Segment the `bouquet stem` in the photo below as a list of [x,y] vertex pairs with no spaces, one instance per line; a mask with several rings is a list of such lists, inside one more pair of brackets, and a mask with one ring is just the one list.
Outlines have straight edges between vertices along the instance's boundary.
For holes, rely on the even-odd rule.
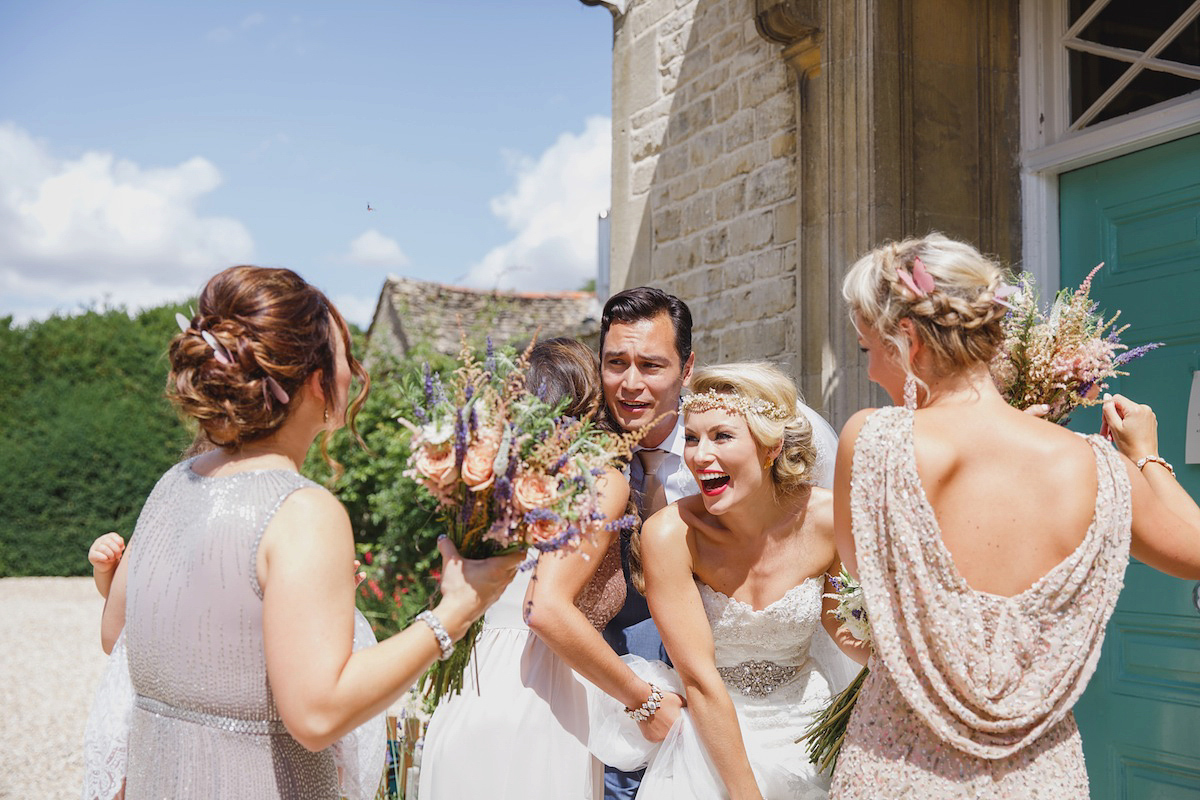
[[483,628],[483,619],[481,618],[470,625],[462,639],[456,643],[452,654],[447,660],[435,662],[423,676],[421,683],[426,699],[437,701],[449,694],[461,694],[465,672],[475,648],[476,641]]
[[869,668],[864,666],[853,681],[841,692],[832,698],[827,706],[816,715],[813,722],[798,742],[807,740],[806,750],[811,762],[822,772],[832,773],[836,765],[851,713],[857,701],[863,684],[869,672]]

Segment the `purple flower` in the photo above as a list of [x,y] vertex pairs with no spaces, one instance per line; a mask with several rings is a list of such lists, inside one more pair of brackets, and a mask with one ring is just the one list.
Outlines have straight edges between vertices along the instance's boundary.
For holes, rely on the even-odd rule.
[[434,373],[432,380],[432,402],[436,405],[440,405],[446,402],[447,398],[444,386],[443,386],[440,374]]
[[558,534],[548,539],[532,544],[540,552],[550,552],[561,549],[578,539],[579,535],[579,530],[574,526],[570,526],[565,530]]
[[1113,366],[1119,367],[1133,360],[1142,356],[1151,351],[1163,346],[1163,342],[1150,343],[1133,348],[1119,355],[1114,359]]
[[532,524],[541,521],[557,522],[561,519],[560,515],[549,509],[540,508],[531,510],[524,515],[524,521],[528,524]]
[[460,521],[463,526],[468,524],[473,513],[477,495],[473,492],[468,491],[464,500],[461,511]]
[[456,414],[455,437],[455,447],[456,467],[461,469],[467,446],[467,428],[462,409],[459,409]]
[[511,498],[512,486],[511,480],[506,476],[499,476],[496,480],[493,486],[493,497],[498,506],[505,504]]
[[486,339],[486,354],[484,367],[486,372],[490,374],[495,372],[495,363],[494,348],[493,341],[489,335]]
[[475,433],[478,427],[478,411],[477,407],[473,406],[469,418],[469,430],[472,435]]
[[424,388],[426,401],[426,405],[432,407],[435,399],[433,377],[432,371],[429,363],[427,361],[423,363],[424,383]]
[[550,474],[556,474],[566,466],[570,459],[570,455],[564,453],[555,463],[550,472]]
[[631,515],[627,514],[613,521],[608,523],[604,526],[606,531],[621,531],[633,529],[639,522],[639,518],[635,515]]

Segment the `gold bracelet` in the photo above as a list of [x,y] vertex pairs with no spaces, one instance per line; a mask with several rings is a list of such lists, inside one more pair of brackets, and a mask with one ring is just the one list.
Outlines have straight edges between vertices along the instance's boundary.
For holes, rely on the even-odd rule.
[[1176,475],[1172,465],[1160,456],[1156,455],[1144,456],[1135,462],[1137,467],[1141,472],[1147,463],[1154,462],[1159,464],[1165,468],[1173,478]]

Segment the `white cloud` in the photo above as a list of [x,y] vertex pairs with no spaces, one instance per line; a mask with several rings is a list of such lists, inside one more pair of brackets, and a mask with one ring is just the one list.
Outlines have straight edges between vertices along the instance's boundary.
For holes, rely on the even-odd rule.
[[263,24],[266,20],[266,16],[259,12],[255,12],[242,19],[236,26],[228,27],[224,26],[213,29],[206,34],[207,39],[216,43],[227,43],[240,33]]
[[194,293],[208,276],[224,265],[253,261],[253,240],[243,224],[231,218],[199,216],[196,201],[219,186],[222,178],[214,164],[198,156],[172,167],[147,168],[105,152],[89,151],[74,159],[58,159],[48,146],[11,123],[0,123],[0,297],[4,298],[0,311],[24,319],[111,298],[112,302],[138,307]]
[[511,155],[516,181],[513,189],[491,200],[491,209],[515,234],[510,241],[491,250],[468,273],[466,284],[483,288],[550,289],[577,289],[597,274],[597,216],[610,205],[611,121],[607,118],[589,117],[581,134],[565,133],[536,159]]
[[364,266],[400,269],[407,265],[409,260],[396,241],[374,229],[368,229],[350,243],[348,251],[344,257],[346,261]]

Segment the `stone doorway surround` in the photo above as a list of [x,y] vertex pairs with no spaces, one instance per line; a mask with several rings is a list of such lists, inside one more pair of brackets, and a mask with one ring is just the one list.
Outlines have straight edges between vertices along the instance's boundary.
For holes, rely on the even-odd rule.
[[[604,2],[614,14],[612,290],[649,282],[674,290],[694,307],[699,335],[697,351],[709,361],[763,357],[787,363],[807,399],[839,426],[858,408],[890,402],[870,382],[839,292],[842,276],[859,255],[884,240],[936,230],[969,241],[1011,264],[1021,251],[1017,37],[1019,0],[655,0]],[[721,82],[717,55],[741,27],[745,32],[726,62],[745,69],[737,93],[755,92],[752,76],[776,82],[790,97],[772,96],[759,107],[752,139],[737,152],[764,152],[771,161],[750,167],[744,185],[766,186],[759,177],[774,171],[789,185],[789,196],[764,191],[761,210],[749,189],[740,193],[739,217],[725,222],[713,209],[731,183],[707,186],[700,171],[731,156],[718,131],[723,121],[707,104],[734,81]],[[681,203],[682,219],[672,210],[672,191],[688,191]],[[743,237],[762,249],[745,255],[735,246]],[[648,123],[647,109],[659,109],[661,118]],[[675,62],[663,55],[672,48],[680,52]]]

